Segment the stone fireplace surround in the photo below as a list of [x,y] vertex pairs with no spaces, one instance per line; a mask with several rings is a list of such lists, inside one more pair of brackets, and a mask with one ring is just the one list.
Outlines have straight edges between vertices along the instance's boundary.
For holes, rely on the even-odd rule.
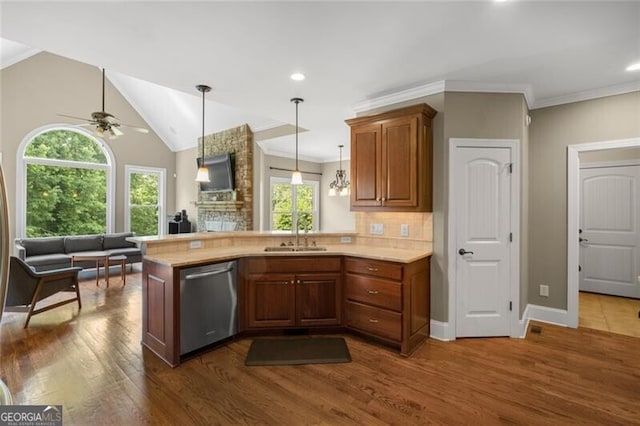
[[[242,231],[253,230],[253,199],[252,195],[253,179],[253,134],[248,125],[245,124],[241,126],[205,136],[204,141],[204,153],[205,157],[226,153],[235,153],[235,192],[222,192],[202,193],[198,185],[198,198],[195,204],[197,208],[197,232],[206,232],[206,221],[212,221],[226,223],[236,222],[235,231]],[[202,139],[200,137],[197,150],[198,153],[202,152]]]

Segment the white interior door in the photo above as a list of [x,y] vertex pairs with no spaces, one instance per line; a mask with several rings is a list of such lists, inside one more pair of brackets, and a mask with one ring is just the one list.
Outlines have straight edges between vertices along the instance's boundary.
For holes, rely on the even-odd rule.
[[580,290],[634,298],[640,298],[640,285],[637,280],[640,270],[640,166],[633,166],[584,168],[580,170],[580,255]]
[[505,336],[510,334],[509,320],[510,304],[510,257],[511,189],[510,185],[511,179],[512,149],[508,148],[458,147],[453,151],[453,193],[456,198],[455,225],[456,276],[456,337]]

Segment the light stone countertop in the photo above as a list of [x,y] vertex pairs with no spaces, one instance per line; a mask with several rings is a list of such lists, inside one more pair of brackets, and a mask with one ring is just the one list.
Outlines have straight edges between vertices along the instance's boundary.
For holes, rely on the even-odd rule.
[[265,246],[234,246],[211,248],[203,248],[171,253],[160,253],[152,255],[144,255],[145,259],[179,268],[207,262],[217,262],[244,257],[257,256],[322,256],[341,255],[404,263],[409,263],[432,255],[432,248],[430,243],[423,249],[403,249],[354,244],[338,244],[336,245],[321,245],[328,249],[324,251],[273,252],[264,252]]

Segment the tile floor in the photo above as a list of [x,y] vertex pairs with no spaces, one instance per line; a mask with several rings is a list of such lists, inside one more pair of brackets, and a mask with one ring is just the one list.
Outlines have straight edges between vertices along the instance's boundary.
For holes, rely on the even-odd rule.
[[640,337],[640,320],[639,316],[640,308],[640,299],[633,299],[586,292],[579,292],[579,326],[631,336]]

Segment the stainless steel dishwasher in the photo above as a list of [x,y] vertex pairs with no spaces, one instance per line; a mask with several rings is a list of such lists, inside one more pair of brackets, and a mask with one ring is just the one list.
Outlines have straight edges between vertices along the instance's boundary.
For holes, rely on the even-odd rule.
[[185,269],[181,270],[180,277],[180,354],[183,355],[229,337],[237,333],[237,260]]

